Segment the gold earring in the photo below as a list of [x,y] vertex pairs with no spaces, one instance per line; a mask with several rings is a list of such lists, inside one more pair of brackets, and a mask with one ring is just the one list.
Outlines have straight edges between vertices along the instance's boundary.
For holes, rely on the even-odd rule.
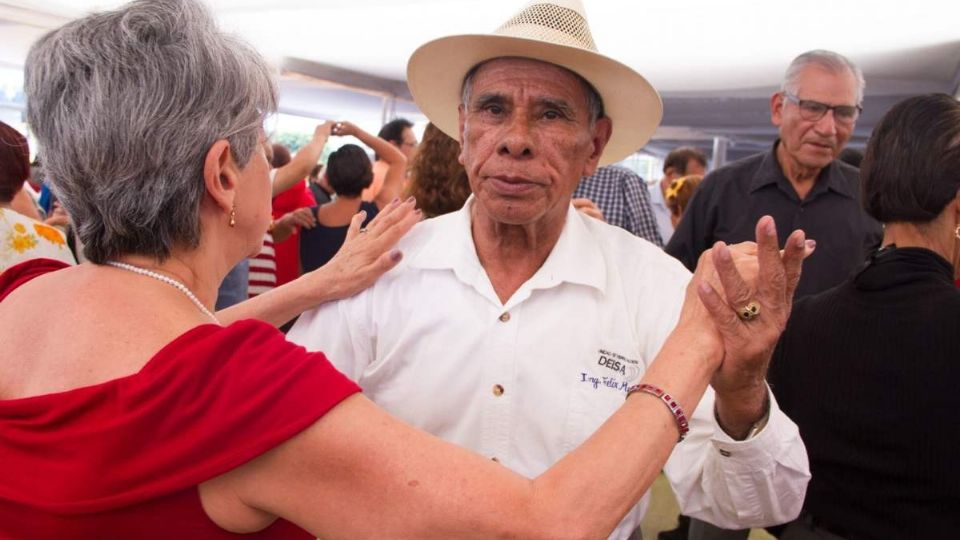
[[231,209],[229,222],[229,226],[231,227],[235,227],[236,223],[236,210],[235,203],[232,209]]

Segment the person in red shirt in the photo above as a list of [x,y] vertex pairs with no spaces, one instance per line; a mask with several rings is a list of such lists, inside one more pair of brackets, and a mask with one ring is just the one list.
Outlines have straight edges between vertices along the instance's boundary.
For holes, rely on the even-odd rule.
[[[300,276],[299,232],[301,227],[312,228],[316,223],[311,209],[318,204],[304,179],[272,199],[272,214],[274,220],[271,227],[274,244],[274,252],[276,267],[276,286],[280,286],[293,280]],[[282,167],[291,161],[290,151],[284,145],[273,143],[273,156],[271,163],[274,169]]]

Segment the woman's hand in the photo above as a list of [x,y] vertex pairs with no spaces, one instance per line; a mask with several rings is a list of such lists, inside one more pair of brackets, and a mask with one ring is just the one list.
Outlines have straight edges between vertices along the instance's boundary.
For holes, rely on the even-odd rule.
[[357,136],[360,130],[356,125],[348,121],[341,121],[333,124],[332,129],[332,134],[339,136]]
[[69,223],[69,216],[65,210],[59,202],[55,202],[51,210],[44,221],[45,224],[58,227],[66,227]]
[[276,243],[283,242],[288,238],[299,228],[311,229],[316,226],[316,217],[311,207],[303,207],[287,213],[273,223],[273,227],[270,231]]
[[402,202],[396,199],[385,206],[366,228],[361,229],[361,225],[367,215],[362,211],[354,216],[348,229],[346,240],[335,256],[326,264],[307,275],[314,275],[327,289],[326,301],[334,300],[351,296],[369,287],[382,275],[397,265],[403,257],[399,250],[393,249],[396,244],[421,218],[421,212],[415,209],[415,201],[412,197]]

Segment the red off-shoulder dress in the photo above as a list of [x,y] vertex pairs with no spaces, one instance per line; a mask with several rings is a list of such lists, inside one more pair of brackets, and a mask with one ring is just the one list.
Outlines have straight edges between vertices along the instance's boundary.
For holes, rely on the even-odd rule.
[[[153,356],[138,373],[103,383],[62,392],[0,402],[0,538],[66,540],[116,538],[146,539],[243,538],[270,539],[313,538],[303,530],[281,519],[257,534],[238,535],[221,529],[206,516],[198,494],[197,485],[245,463],[298,434],[359,388],[331,365],[322,353],[311,353],[286,341],[281,333],[263,322],[247,320],[224,327],[203,324],[182,334]],[[29,279],[66,267],[61,262],[40,259],[12,267],[0,276],[0,301]]]

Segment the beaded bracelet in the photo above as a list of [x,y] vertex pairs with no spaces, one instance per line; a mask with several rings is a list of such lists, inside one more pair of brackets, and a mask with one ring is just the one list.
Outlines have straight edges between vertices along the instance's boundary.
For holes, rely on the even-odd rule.
[[676,422],[679,433],[678,443],[683,441],[689,430],[689,424],[686,416],[679,404],[674,398],[659,387],[645,383],[641,383],[628,388],[627,393],[627,397],[636,392],[643,392],[654,396],[658,398],[668,407]]

